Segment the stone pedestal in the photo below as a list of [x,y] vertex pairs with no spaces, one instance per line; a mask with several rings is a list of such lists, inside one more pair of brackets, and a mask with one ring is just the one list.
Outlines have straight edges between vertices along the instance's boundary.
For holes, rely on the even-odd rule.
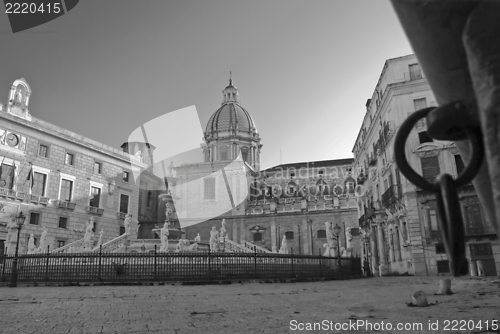
[[477,265],[477,269],[478,275],[480,277],[484,277],[484,268],[482,260],[478,260],[476,261]]
[[477,266],[476,261],[470,261],[470,266],[469,264],[470,270],[470,274],[472,277],[476,277],[478,274],[477,270]]

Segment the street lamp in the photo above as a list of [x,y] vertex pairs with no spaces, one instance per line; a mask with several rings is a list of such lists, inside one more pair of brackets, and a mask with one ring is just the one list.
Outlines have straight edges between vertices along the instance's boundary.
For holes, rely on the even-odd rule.
[[365,261],[363,266],[366,276],[370,276],[369,268],[368,251],[368,244],[370,239],[369,239],[368,235],[365,234],[362,238],[362,241],[364,245],[365,253]]
[[339,268],[341,263],[340,256],[340,236],[341,228],[336,222],[336,224],[333,229],[334,233],[336,234],[337,242],[338,260],[338,262]]
[[22,210],[16,218],[15,216],[16,222],[16,226],[18,230],[17,235],[15,254],[11,273],[11,277],[9,287],[16,287],[17,285],[17,278],[18,274],[17,270],[18,260],[18,251],[20,235],[20,231],[23,225],[26,218],[22,213]]

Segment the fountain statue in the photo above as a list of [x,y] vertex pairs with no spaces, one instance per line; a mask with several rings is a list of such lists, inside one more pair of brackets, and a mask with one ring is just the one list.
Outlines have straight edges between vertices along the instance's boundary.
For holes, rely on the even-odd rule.
[[352,243],[353,237],[351,231],[351,227],[347,227],[346,230],[346,247],[345,251],[346,253],[346,257],[348,257],[352,256],[352,249],[353,251]]
[[35,247],[34,236],[33,232],[30,236],[28,243],[28,249],[27,253],[30,254],[36,253],[35,252]]
[[41,235],[40,240],[38,252],[42,253],[45,249],[46,251],[46,237],[48,232],[46,227],[44,227],[44,229]]
[[277,250],[276,245],[272,245],[272,253],[278,253]]
[[221,223],[222,226],[221,227],[219,235],[220,240],[223,242],[224,238],[225,237],[226,237],[225,219],[223,219]]
[[218,238],[219,232],[217,231],[215,226],[213,226],[211,231],[210,232],[210,241],[209,239],[210,247],[210,251],[214,252],[218,251]]
[[86,251],[91,251],[92,249],[92,245],[93,231],[92,231],[94,227],[94,217],[92,216],[87,224],[85,233],[84,237],[83,250]]
[[127,214],[124,221],[124,225],[125,231],[124,233],[128,234],[130,237],[131,229],[131,217],[133,217],[129,214]]
[[199,233],[198,233],[196,237],[195,236],[194,241],[198,243],[201,242],[201,237]]
[[16,224],[14,219],[12,219],[12,221],[7,224],[7,229],[8,231],[6,239],[7,249],[7,253],[5,254],[9,255],[14,254],[17,237],[17,233],[19,233],[18,229],[16,228]]
[[161,243],[160,252],[168,252],[168,244],[169,228],[169,224],[166,222],[165,222],[163,227],[160,232]]
[[329,257],[333,257],[337,256],[337,238],[334,232],[333,233],[332,223],[328,222],[325,222],[326,235],[327,241],[328,242],[323,245],[325,248],[325,252],[322,256]]
[[100,234],[99,232],[98,247],[102,245],[103,244],[104,230],[105,229],[101,229]]
[[283,236],[282,242],[279,252],[279,254],[288,254],[288,248],[286,238],[286,236]]

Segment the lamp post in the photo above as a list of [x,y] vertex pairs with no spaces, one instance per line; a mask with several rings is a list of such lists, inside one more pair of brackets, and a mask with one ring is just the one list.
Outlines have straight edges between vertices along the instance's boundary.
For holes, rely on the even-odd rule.
[[365,234],[362,239],[362,241],[364,245],[365,254],[365,258],[363,266],[366,276],[370,276],[370,272],[368,256],[368,244],[370,239],[369,238],[367,234]]
[[335,234],[336,234],[337,242],[338,261],[339,269],[341,264],[340,255],[340,236],[341,228],[336,222],[336,224],[333,229]]
[[22,213],[22,210],[16,218],[15,216],[16,222],[16,226],[18,230],[17,235],[15,254],[11,273],[11,277],[9,287],[17,287],[17,278],[18,274],[17,270],[18,260],[18,252],[20,235],[20,231],[23,225],[26,218]]

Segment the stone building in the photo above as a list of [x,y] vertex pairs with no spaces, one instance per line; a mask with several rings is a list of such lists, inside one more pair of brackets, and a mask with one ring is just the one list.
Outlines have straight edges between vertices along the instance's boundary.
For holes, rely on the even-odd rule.
[[104,230],[104,241],[114,238],[123,233],[123,220],[127,213],[132,215],[132,230],[137,230],[138,218],[156,219],[153,212],[157,208],[144,205],[144,210],[139,210],[140,202],[145,200],[132,176],[131,165],[144,171],[152,161],[148,161],[142,158],[108,146],[51,124],[32,116],[29,110],[31,88],[23,78],[13,82],[7,100],[0,104],[0,250],[4,251],[8,232],[7,225],[15,215],[22,211],[27,218],[20,234],[20,251],[25,253],[28,237],[33,233],[37,247],[43,230],[47,229],[47,244],[51,250],[83,238],[85,228],[91,217],[94,217],[95,244],[100,231]]
[[[409,114],[423,108],[437,105],[435,99],[415,56],[410,55],[387,60],[373,94],[366,104],[366,113],[353,149],[354,157],[354,167],[357,173],[358,192],[359,225],[365,235],[370,237],[369,242],[363,246],[364,256],[369,257],[372,271],[381,275],[393,272],[421,275],[444,274],[449,272],[447,256],[444,248],[436,206],[436,197],[432,194],[422,190],[412,184],[399,172],[394,160],[394,141],[396,131]],[[471,274],[481,270],[486,275],[497,275],[500,271],[500,244],[492,226],[485,214],[471,183],[458,190],[467,243],[467,255],[471,262]],[[465,168],[454,142],[432,140],[427,134],[425,120],[421,120],[415,126],[406,143],[406,158],[415,171],[428,180],[434,180],[439,173],[448,173],[456,177]]]
[[175,165],[175,176],[167,177],[167,182],[173,194],[177,216],[186,233],[186,238],[192,240],[199,234],[204,242],[208,242],[211,228],[221,229],[221,219],[226,220],[225,228],[231,241],[249,248],[256,246],[271,250],[280,249],[284,237],[290,254],[321,254],[325,252],[323,246],[326,242],[325,222],[341,225],[340,246],[349,249],[349,255],[360,255],[356,200],[354,195],[355,181],[351,174],[353,159],[331,160],[286,164],[264,170],[260,168],[261,140],[254,120],[239,102],[239,91],[230,79],[229,85],[223,91],[222,106],[210,117],[204,133],[203,154],[199,163]]

